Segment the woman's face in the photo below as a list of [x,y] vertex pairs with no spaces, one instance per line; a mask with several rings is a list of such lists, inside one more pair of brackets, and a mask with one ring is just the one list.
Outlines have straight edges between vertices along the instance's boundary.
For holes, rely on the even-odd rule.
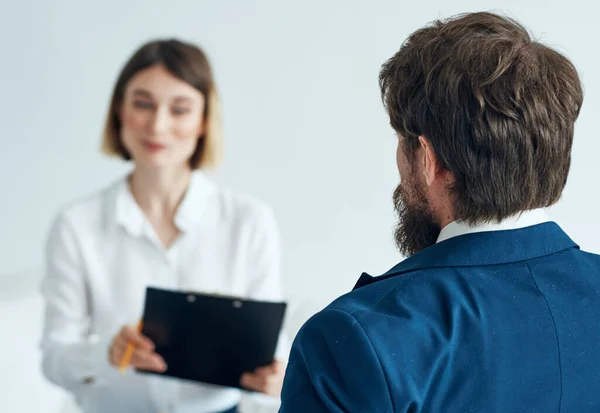
[[204,123],[203,119],[205,100],[202,93],[187,83],[174,76],[162,65],[155,65],[139,72],[131,78],[126,86],[123,101],[119,111],[121,123],[121,137],[123,144],[136,164],[153,167],[166,167],[189,166],[188,162],[196,149],[199,138],[203,133]]

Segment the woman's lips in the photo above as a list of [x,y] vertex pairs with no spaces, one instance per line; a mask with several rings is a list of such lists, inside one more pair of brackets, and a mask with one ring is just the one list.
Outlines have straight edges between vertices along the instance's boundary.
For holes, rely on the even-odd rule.
[[166,149],[166,146],[158,143],[152,142],[147,142],[147,141],[143,143],[143,144],[146,149],[151,152],[157,152]]

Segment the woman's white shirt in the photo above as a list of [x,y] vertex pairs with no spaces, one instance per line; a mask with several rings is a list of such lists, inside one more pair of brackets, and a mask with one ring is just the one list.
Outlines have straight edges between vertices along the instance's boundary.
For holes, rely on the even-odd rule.
[[[151,286],[236,296],[269,301],[283,301],[280,271],[280,244],[277,226],[270,208],[260,201],[219,187],[200,172],[195,172],[175,217],[175,222],[181,233],[171,247],[165,249],[142,211],[133,198],[125,177],[104,191],[68,207],[59,213],[51,229],[46,249],[46,271],[42,289],[46,301],[45,320],[42,342],[42,368],[48,379],[73,393],[87,413],[112,412],[136,412],[199,413],[224,410],[239,402],[241,391],[234,389],[193,383],[130,371],[121,376],[108,362],[108,346],[122,325],[135,325],[142,316],[146,286]],[[285,349],[280,340],[277,358],[285,358]]]

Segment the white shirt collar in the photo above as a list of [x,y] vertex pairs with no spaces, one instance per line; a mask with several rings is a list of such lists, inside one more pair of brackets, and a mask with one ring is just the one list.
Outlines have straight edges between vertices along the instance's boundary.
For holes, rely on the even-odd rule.
[[437,239],[437,243],[441,242],[450,238],[471,233],[493,231],[518,229],[539,224],[550,221],[548,216],[543,209],[533,209],[535,210],[524,211],[518,214],[508,218],[498,223],[485,223],[472,226],[464,222],[454,221],[445,226],[441,231]]
[[[217,191],[217,186],[200,171],[195,171],[192,175],[187,191],[181,203],[178,208],[174,219],[177,226],[181,231],[186,232],[202,222],[204,212],[209,204],[209,201]],[[143,212],[132,195],[128,181],[128,177],[124,177],[116,186],[115,213],[116,222],[133,235],[139,235],[147,230],[148,222]]]

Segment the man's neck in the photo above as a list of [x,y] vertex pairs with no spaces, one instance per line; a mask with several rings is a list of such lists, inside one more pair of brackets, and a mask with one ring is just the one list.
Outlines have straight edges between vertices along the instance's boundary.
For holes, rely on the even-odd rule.
[[443,201],[444,202],[439,202],[437,208],[434,208],[433,211],[434,217],[440,228],[442,229],[452,222],[455,221],[453,212],[452,207],[448,199]]
[[470,233],[517,229],[548,222],[550,219],[543,209],[533,209],[535,210],[524,211],[509,217],[499,222],[493,221],[474,225],[470,225],[462,221],[454,221],[449,223],[443,227],[438,237],[437,242],[458,236]]

